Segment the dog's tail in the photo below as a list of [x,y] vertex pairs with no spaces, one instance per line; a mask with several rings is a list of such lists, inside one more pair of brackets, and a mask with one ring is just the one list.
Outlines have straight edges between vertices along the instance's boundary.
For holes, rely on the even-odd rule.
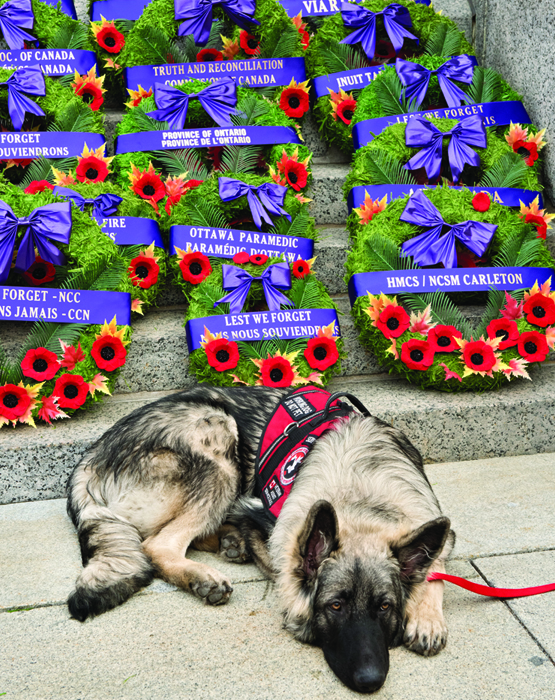
[[82,622],[88,618],[103,613],[125,602],[129,597],[152,581],[154,574],[153,566],[142,548],[142,539],[139,532],[134,526],[118,517],[102,504],[102,499],[95,496],[94,484],[85,475],[84,470],[77,467],[68,484],[68,512],[77,529],[84,569],[77,580],[75,591],[68,597],[68,607],[72,617]]
[[267,542],[273,530],[275,522],[266,510],[261,500],[255,497],[241,496],[237,500],[228,516],[228,521],[237,526],[243,537],[247,550],[257,565],[270,579],[274,580],[276,574],[268,553]]

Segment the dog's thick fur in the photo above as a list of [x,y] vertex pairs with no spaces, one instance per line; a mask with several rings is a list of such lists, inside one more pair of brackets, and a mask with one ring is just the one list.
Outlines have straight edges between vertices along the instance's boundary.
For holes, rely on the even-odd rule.
[[369,693],[383,685],[389,666],[388,648],[401,643],[423,655],[437,654],[446,644],[447,632],[442,613],[443,583],[425,581],[428,571],[441,571],[455,539],[424,474],[421,456],[401,432],[375,418],[356,415],[320,439],[306,459],[275,526],[254,494],[254,459],[262,430],[285,391],[260,387],[225,389],[198,387],[138,409],[117,423],[86,453],[68,481],[68,511],[78,531],[84,568],[67,603],[72,616],[82,621],[121,604],[156,575],[195,594],[209,604],[225,604],[232,592],[231,582],[214,568],[185,558],[189,546],[218,552],[231,561],[242,562],[252,558],[275,583],[286,627],[297,639],[320,645],[332,669],[350,688]]

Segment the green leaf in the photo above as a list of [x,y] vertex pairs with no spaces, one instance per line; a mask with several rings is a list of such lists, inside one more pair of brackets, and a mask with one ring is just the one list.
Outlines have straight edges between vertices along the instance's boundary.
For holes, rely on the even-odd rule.
[[172,53],[173,46],[171,41],[167,34],[159,28],[155,26],[142,26],[137,28],[136,39],[139,39],[141,57],[144,59],[145,64],[166,64],[167,60],[168,54]]
[[416,98],[410,102],[407,103],[404,97],[403,86],[394,70],[386,70],[382,75],[380,80],[375,81],[374,86],[376,95],[384,112],[385,116],[389,116],[416,111],[417,107],[416,102]]
[[270,52],[269,47],[264,44],[261,47],[261,55],[268,56],[271,58],[282,58],[294,55],[300,41],[300,36],[296,28],[292,25],[287,25],[280,37],[272,53]]
[[484,173],[479,185],[484,187],[493,188],[500,188],[504,187],[513,188],[522,186],[525,178],[526,172],[528,167],[523,159],[517,153],[507,153],[500,158],[491,168]]
[[190,217],[192,225],[210,228],[215,228],[228,229],[228,220],[225,214],[217,207],[206,200],[196,199],[194,203],[188,204],[188,213]]
[[477,104],[497,101],[501,96],[502,89],[500,76],[495,71],[490,68],[485,68],[477,66],[474,69],[472,82],[465,91],[468,97],[468,102]]
[[411,257],[402,255],[401,249],[396,243],[386,236],[379,234],[372,234],[365,242],[365,261],[369,272],[375,271],[392,270],[419,269],[418,265],[414,263]]
[[60,112],[53,123],[48,127],[48,131],[61,131],[86,132],[94,130],[94,115],[91,109],[85,104],[77,100],[72,102]]
[[455,27],[439,22],[427,41],[424,49],[424,53],[435,56],[451,56],[460,54],[461,50],[461,34]]
[[425,310],[430,304],[433,320],[442,325],[452,325],[462,332],[464,339],[469,339],[475,333],[473,328],[466,318],[459,309],[444,292],[436,292],[417,295],[401,295],[403,302],[410,310],[419,312]]
[[300,237],[304,237],[309,223],[310,218],[308,212],[302,210],[289,222],[286,217],[275,218],[274,226],[270,229],[269,233],[277,235],[286,235]]
[[263,151],[262,147],[252,146],[225,146],[222,152],[221,159],[221,164],[219,170],[222,172],[245,173],[254,173],[257,168],[260,156]]
[[88,27],[78,22],[69,22],[60,24],[57,30],[48,41],[47,48],[52,49],[82,49],[86,47],[88,39]]
[[153,131],[158,130],[163,131],[169,129],[168,123],[156,120],[149,116],[138,106],[132,110],[131,115],[133,119],[135,127],[137,131]]
[[318,284],[315,278],[311,276],[300,279],[296,279],[293,281],[291,290],[289,297],[295,307],[299,309],[308,308],[315,308],[319,301],[321,292]]
[[385,150],[376,148],[368,150],[365,154],[364,159],[365,174],[369,175],[372,184],[416,184],[414,177],[396,158],[392,156]]
[[363,51],[353,46],[339,43],[321,49],[320,56],[329,73],[340,72],[348,70],[368,67],[369,62]]
[[192,179],[205,180],[208,176],[208,171],[202,162],[199,151],[195,149],[184,149],[172,151],[153,151],[152,156],[169,175],[181,175],[187,172],[187,176]]
[[248,95],[238,102],[236,109],[241,114],[235,115],[231,115],[231,120],[234,125],[241,126],[253,125],[256,124],[256,120],[267,113],[269,109],[268,104],[261,100],[258,95]]
[[76,166],[77,158],[57,159],[59,160],[46,159],[42,157],[33,161],[26,170],[25,174],[19,186],[21,189],[25,189],[33,180],[47,180],[53,184],[54,178],[52,171],[52,166],[64,172],[67,172]]

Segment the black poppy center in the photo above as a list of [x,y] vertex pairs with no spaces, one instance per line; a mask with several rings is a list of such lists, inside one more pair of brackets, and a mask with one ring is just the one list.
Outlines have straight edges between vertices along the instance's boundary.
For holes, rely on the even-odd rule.
[[144,279],[148,276],[149,272],[147,267],[142,265],[136,267],[135,272],[136,276],[140,278],[140,279]]
[[48,367],[48,364],[46,360],[42,358],[39,358],[34,361],[32,366],[34,371],[38,373],[41,373],[46,371]]
[[328,353],[327,349],[323,346],[319,346],[315,348],[314,352],[314,356],[318,361],[322,361],[326,358]]
[[451,343],[451,338],[448,336],[440,336],[436,341],[438,346],[442,347],[446,347],[450,345]]
[[92,103],[94,99],[94,95],[92,93],[88,92],[83,92],[81,96],[82,96],[83,101],[88,104]]
[[45,278],[46,276],[46,267],[44,266],[38,266],[33,269],[33,270],[31,274],[34,279],[40,280]]
[[483,364],[484,360],[484,358],[482,354],[478,353],[473,353],[471,356],[471,362],[475,365],[479,366]]
[[289,106],[293,109],[297,109],[300,105],[300,101],[298,97],[299,96],[293,95],[291,97],[290,95],[288,102],[289,102]]
[[215,60],[215,56],[212,54],[204,54],[202,58],[203,61],[205,62],[209,61],[213,61]]
[[114,37],[113,36],[109,36],[104,39],[104,41],[105,45],[109,47],[113,47],[116,45],[116,41]]
[[527,354],[532,355],[536,353],[537,351],[537,344],[532,341],[528,341],[524,344],[524,348]]
[[422,350],[418,349],[412,349],[410,353],[410,358],[415,362],[421,362],[424,358],[424,354]]
[[3,398],[3,403],[5,407],[9,409],[13,409],[18,405],[19,399],[17,395],[13,394],[6,394]]
[[194,263],[193,261],[189,267],[189,269],[192,275],[199,275],[202,271],[202,267],[200,263],[195,261]]
[[75,385],[71,384],[68,384],[68,385],[64,387],[64,391],[63,392],[65,397],[70,400],[75,399],[78,395],[78,389]]
[[258,41],[254,38],[252,37],[247,40],[247,46],[252,50],[256,49],[258,46]]
[[389,330],[394,331],[398,329],[400,324],[398,319],[394,317],[392,317],[387,320],[386,325],[387,326]]
[[305,269],[303,265],[298,265],[297,270],[298,273],[301,274],[305,271]]
[[271,370],[270,374],[270,378],[272,382],[276,383],[280,382],[283,378],[283,374],[282,370],[278,368],[275,368]]
[[533,315],[537,318],[544,318],[546,314],[546,309],[541,306],[535,306],[533,309]]
[[529,151],[526,147],[522,146],[517,149],[517,153],[520,155],[524,156],[528,156],[529,155]]
[[289,172],[288,175],[288,179],[289,179],[291,183],[296,184],[298,180],[298,177],[296,173],[294,172]]
[[216,354],[216,359],[217,359],[219,363],[225,363],[229,361],[230,357],[230,356],[229,352],[223,349],[220,349]]
[[155,189],[151,184],[147,184],[143,189],[143,193],[148,196],[153,196],[155,193]]
[[99,173],[97,169],[91,167],[87,169],[86,174],[87,179],[88,179],[92,180],[97,178]]
[[116,353],[112,346],[106,345],[100,351],[100,355],[104,360],[108,362],[114,359]]
[[505,341],[509,339],[509,332],[505,329],[498,329],[495,334],[496,337],[502,339],[502,341]]
[[350,109],[346,109],[343,111],[343,115],[348,121],[352,120],[353,116],[353,111]]

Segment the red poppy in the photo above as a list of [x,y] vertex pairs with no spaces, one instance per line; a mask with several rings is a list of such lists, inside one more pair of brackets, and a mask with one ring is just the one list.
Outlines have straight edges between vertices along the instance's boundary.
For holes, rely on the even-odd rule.
[[297,260],[293,265],[292,271],[294,276],[297,278],[303,278],[312,272],[311,271],[310,266],[308,262],[304,260]]
[[304,355],[310,367],[317,370],[323,371],[330,367],[338,360],[339,356],[335,339],[324,336],[308,339],[307,347],[304,351]]
[[526,142],[522,140],[518,140],[513,145],[513,151],[524,157],[525,162],[527,166],[532,166],[538,158],[537,144],[534,142]]
[[79,182],[86,183],[104,182],[110,172],[105,161],[93,155],[83,158],[79,158],[79,162],[76,171],[76,176]]
[[545,220],[542,216],[537,215],[527,212],[525,219],[525,223],[531,223],[537,226],[537,238],[546,239],[547,229],[547,224]]
[[386,338],[396,338],[402,335],[410,326],[410,319],[405,310],[401,307],[393,304],[389,304],[384,309],[376,321],[376,325]]
[[194,285],[198,284],[213,272],[208,257],[199,252],[192,252],[190,253],[186,253],[179,264],[182,274],[184,280],[189,282]]
[[282,93],[280,99],[280,108],[290,117],[298,118],[304,115],[309,109],[309,100],[308,91],[300,87],[287,87]]
[[395,49],[393,45],[390,41],[384,40],[377,40],[375,48],[375,54],[373,58],[373,62],[379,62],[380,64],[384,64],[396,57],[396,53]]
[[310,37],[307,31],[301,31],[303,32],[299,32],[301,36],[301,45],[304,51],[307,49],[310,43]]
[[261,363],[260,372],[263,386],[282,387],[290,387],[295,376],[290,363],[287,359],[281,356],[269,357]]
[[208,159],[212,161],[214,170],[219,170],[221,163],[221,158],[224,147],[220,146],[212,146],[207,149],[207,153]]
[[75,94],[81,97],[85,103],[89,105],[92,110],[96,111],[100,109],[104,102],[103,94],[104,90],[101,83],[99,84],[97,79],[88,80],[86,76],[82,76],[73,84],[74,88]]
[[131,190],[144,199],[156,203],[165,197],[166,192],[164,184],[160,177],[155,173],[154,169],[151,165],[148,170],[141,172],[137,170],[130,175],[131,183]]
[[14,384],[6,384],[0,387],[0,416],[11,421],[15,421],[26,413],[31,403],[31,398],[25,388]]
[[39,286],[51,282],[55,276],[55,267],[49,262],[43,260],[40,256],[36,256],[35,261],[21,276],[34,286]]
[[221,61],[223,60],[223,53],[216,49],[206,48],[208,49],[203,49],[197,54],[196,61],[198,62]]
[[530,331],[528,332],[524,332],[519,338],[517,347],[520,354],[529,362],[541,362],[545,360],[549,351],[549,349],[546,338],[544,335],[536,331]]
[[53,190],[55,186],[46,180],[34,180],[25,188],[24,193],[29,194],[34,194],[44,192],[46,189]]
[[234,264],[243,264],[248,263],[250,258],[249,254],[245,251],[243,251],[234,255],[233,260]]
[[124,365],[126,361],[127,352],[120,338],[110,335],[100,335],[94,342],[90,353],[99,369],[108,371],[112,371]]
[[463,359],[466,365],[475,371],[482,372],[487,372],[491,370],[496,363],[496,359],[493,348],[482,340],[467,342],[463,350]]
[[499,349],[503,350],[507,348],[512,347],[517,344],[519,337],[519,330],[516,321],[503,318],[501,319],[492,320],[488,325],[486,331],[489,339],[500,338],[503,340],[499,345]]
[[266,263],[268,259],[268,256],[264,254],[254,254],[256,255],[251,255],[249,258],[250,263],[257,265],[262,265]]
[[111,53],[119,53],[125,44],[125,36],[113,26],[104,26],[96,35],[96,40],[100,47]]
[[64,408],[75,409],[81,407],[86,401],[89,389],[88,383],[84,381],[82,376],[74,374],[65,374],[57,379],[52,395],[58,398],[58,408]]
[[472,205],[476,211],[483,212],[488,211],[491,205],[491,200],[489,196],[486,192],[479,192],[474,195],[472,201]]
[[430,330],[427,337],[428,341],[434,352],[452,352],[459,348],[455,338],[462,338],[462,333],[453,326],[451,325],[437,325]]
[[239,360],[239,350],[236,342],[228,340],[224,338],[220,338],[210,341],[205,347],[208,364],[216,370],[220,372],[235,368]]
[[544,328],[555,323],[555,302],[549,297],[547,297],[540,293],[538,293],[528,298],[524,305],[523,310],[527,320],[530,324]]
[[285,161],[281,161],[283,167],[279,170],[285,177],[289,185],[296,191],[300,191],[307,183],[308,172],[306,167],[303,163],[288,157]]
[[248,55],[252,56],[260,54],[260,43],[258,39],[254,36],[250,34],[245,30],[240,31],[240,46],[244,51]]
[[22,371],[24,376],[29,377],[41,382],[52,379],[60,368],[60,364],[56,354],[43,347],[28,350],[21,364]]
[[335,113],[346,125],[350,125],[353,117],[356,106],[356,100],[352,98],[349,98],[339,103],[335,112]]
[[128,269],[133,285],[138,286],[142,289],[148,289],[158,282],[159,266],[154,258],[140,255],[132,259]]
[[412,339],[402,344],[401,357],[402,362],[410,369],[424,371],[428,369],[433,364],[434,358],[434,351],[431,345],[428,341],[416,339]]

